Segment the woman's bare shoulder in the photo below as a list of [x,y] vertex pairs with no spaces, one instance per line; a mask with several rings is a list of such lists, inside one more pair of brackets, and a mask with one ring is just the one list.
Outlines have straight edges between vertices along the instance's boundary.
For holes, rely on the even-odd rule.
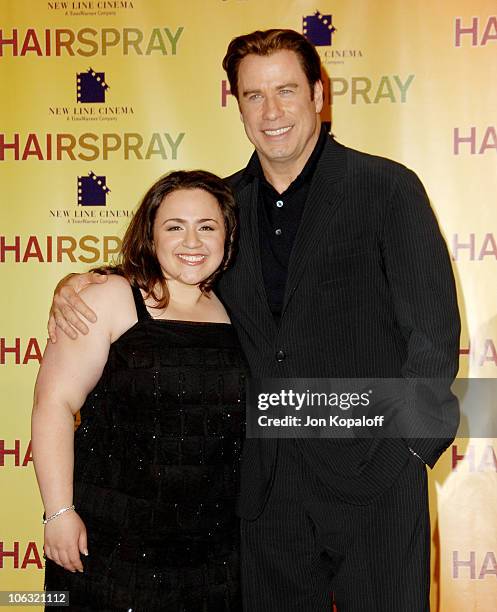
[[96,314],[99,321],[102,324],[109,330],[112,341],[118,338],[127,329],[136,322],[136,310],[130,284],[124,277],[114,274],[110,274],[105,283],[88,285],[80,292],[80,296]]
[[106,306],[119,305],[121,301],[134,303],[130,284],[126,278],[116,274],[109,274],[105,283],[91,284],[84,288],[79,295],[91,308],[92,306],[105,308]]

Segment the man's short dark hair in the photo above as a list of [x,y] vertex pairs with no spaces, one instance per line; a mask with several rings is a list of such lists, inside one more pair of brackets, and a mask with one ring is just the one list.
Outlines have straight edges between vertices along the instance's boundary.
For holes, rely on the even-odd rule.
[[319,55],[313,45],[302,35],[294,30],[286,29],[271,29],[264,31],[257,31],[244,35],[239,36],[231,40],[222,64],[227,74],[231,92],[238,100],[238,71],[239,65],[243,58],[249,55],[269,56],[280,50],[287,50],[295,52],[308,81],[311,92],[311,100],[313,97],[315,83],[321,79],[321,64]]

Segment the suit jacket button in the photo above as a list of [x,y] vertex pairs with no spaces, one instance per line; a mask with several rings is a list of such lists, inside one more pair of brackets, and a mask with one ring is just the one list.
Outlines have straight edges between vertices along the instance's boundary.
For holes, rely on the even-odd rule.
[[285,358],[286,356],[284,351],[283,350],[279,350],[276,354],[276,358],[277,362],[282,362]]

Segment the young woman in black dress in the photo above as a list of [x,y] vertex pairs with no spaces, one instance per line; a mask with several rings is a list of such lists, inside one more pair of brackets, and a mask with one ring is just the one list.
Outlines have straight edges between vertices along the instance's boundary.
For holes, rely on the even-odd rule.
[[[62,334],[55,344],[49,343],[37,378],[32,421],[33,458],[45,510],[46,591],[69,591],[69,610],[122,610],[188,612],[241,611],[238,565],[239,545],[235,505],[238,483],[238,465],[243,431],[245,362],[226,311],[212,290],[216,278],[231,262],[237,225],[232,193],[221,179],[205,171],[173,172],[151,186],[125,234],[119,263],[104,283],[88,286],[83,292],[85,300],[99,316],[89,333],[72,340]],[[79,410],[82,421],[74,434],[74,416]]]

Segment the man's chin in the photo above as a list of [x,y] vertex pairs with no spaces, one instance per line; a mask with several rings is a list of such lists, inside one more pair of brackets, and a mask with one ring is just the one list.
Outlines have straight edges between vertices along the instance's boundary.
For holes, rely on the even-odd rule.
[[275,147],[260,153],[270,162],[275,162],[275,163],[288,161],[291,157],[291,153],[288,149],[288,147]]

